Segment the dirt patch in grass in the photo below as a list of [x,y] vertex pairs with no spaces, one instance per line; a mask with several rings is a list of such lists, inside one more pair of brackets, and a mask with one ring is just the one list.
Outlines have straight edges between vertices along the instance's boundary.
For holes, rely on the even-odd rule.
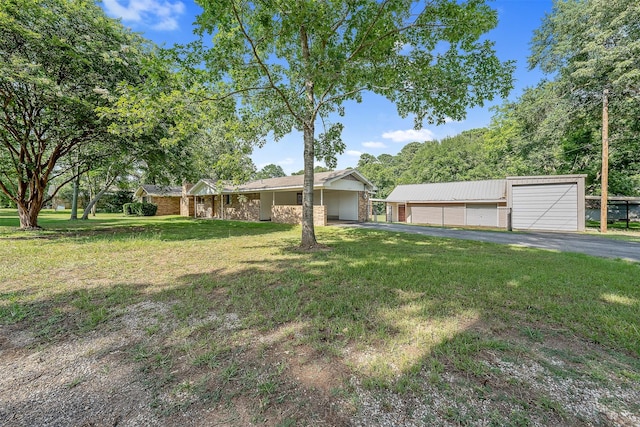
[[344,373],[335,369],[335,365],[288,332],[281,334],[257,334],[253,331],[240,329],[238,315],[211,313],[205,317],[179,322],[172,313],[172,303],[143,301],[129,307],[96,330],[80,335],[59,335],[52,341],[45,341],[17,325],[1,326],[0,369],[4,373],[0,379],[0,424],[10,426],[55,425],[152,425],[173,426],[196,425],[293,425],[303,419],[307,425],[347,425],[347,420],[336,405],[331,391],[342,386]]
[[161,425],[165,426],[234,425],[416,426],[421,425],[599,425],[635,426],[639,423],[640,390],[636,359],[611,353],[593,343],[581,342],[570,334],[545,331],[535,334],[513,328],[479,326],[460,339],[453,339],[422,363],[421,369],[398,376],[385,387],[366,382],[347,365],[343,357],[318,350],[306,342],[307,324],[299,323],[286,324],[266,332],[243,328],[242,319],[233,313],[214,313],[179,321],[174,314],[174,303],[145,300],[128,307],[93,332],[62,335],[51,341],[45,341],[18,325],[2,326],[0,346],[0,424],[11,426],[50,425]]

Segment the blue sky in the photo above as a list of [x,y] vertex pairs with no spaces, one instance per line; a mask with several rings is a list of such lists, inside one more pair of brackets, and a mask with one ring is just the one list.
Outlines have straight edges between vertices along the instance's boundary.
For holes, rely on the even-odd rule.
[[[349,102],[346,106],[346,115],[341,119],[344,125],[343,140],[347,146],[346,152],[338,157],[338,168],[355,167],[362,152],[377,156],[384,153],[395,155],[406,144],[413,141],[437,140],[460,133],[465,130],[487,126],[491,117],[490,106],[502,104],[501,98],[482,107],[468,110],[466,120],[437,126],[425,124],[421,131],[414,131],[412,116],[404,119],[397,115],[395,106],[383,98],[372,94],[365,94],[362,103]],[[508,99],[516,99],[526,87],[533,86],[544,76],[537,70],[529,71],[527,65],[530,41],[534,30],[540,26],[542,18],[552,10],[552,0],[489,0],[489,5],[498,11],[499,25],[486,36],[495,42],[495,49],[501,60],[516,60],[515,87]],[[102,5],[108,15],[122,20],[123,24],[160,45],[169,47],[176,43],[184,43],[193,39],[193,23],[200,9],[192,0],[103,0]],[[252,158],[258,169],[271,163],[280,165],[287,174],[301,170],[303,166],[302,134],[293,133],[278,141],[268,141],[263,148],[255,149]]]

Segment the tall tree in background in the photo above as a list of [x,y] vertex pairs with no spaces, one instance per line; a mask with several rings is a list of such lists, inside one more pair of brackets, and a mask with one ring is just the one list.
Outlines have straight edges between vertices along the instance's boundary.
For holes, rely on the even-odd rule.
[[285,177],[287,175],[284,171],[281,166],[273,164],[269,164],[264,166],[261,170],[257,172],[254,178],[257,179],[264,179],[281,177]]
[[[238,95],[241,100],[241,115],[264,124],[263,132],[270,132],[277,139],[296,129],[303,133],[304,185],[301,247],[317,246],[313,223],[313,203],[314,159],[322,159],[328,167],[334,167],[336,157],[345,147],[341,139],[342,124],[332,120],[343,113],[343,103],[348,100],[360,101],[362,92],[369,91],[382,95],[395,103],[401,116],[414,115],[416,128],[425,121],[443,123],[447,118],[462,119],[467,109],[497,95],[506,95],[511,87],[512,64],[499,62],[489,41],[480,41],[481,36],[496,25],[496,13],[481,0],[436,0],[425,2],[406,0],[314,0],[257,2],[248,0],[199,0],[204,10],[197,20],[201,36],[212,35],[214,41],[201,41],[193,46],[192,54],[186,56],[185,65],[192,65],[194,75],[205,65],[206,72],[201,74],[219,86],[220,99]],[[323,127],[320,135],[315,131],[318,123]]]
[[[101,92],[112,90],[119,81],[137,82],[137,68],[143,47],[142,39],[127,30],[117,21],[107,18],[102,10],[91,0],[3,0],[0,4],[0,105],[2,117],[0,121],[0,188],[18,207],[21,228],[38,228],[38,213],[61,187],[82,172],[82,165],[73,159],[82,161],[94,142],[114,139],[107,131],[107,123],[96,115],[95,108],[107,102]],[[62,175],[69,178],[56,181],[58,186],[48,191],[48,184]]]
[[583,146],[600,142],[600,133],[587,129],[585,125],[602,124],[602,105],[606,94],[610,121],[609,132],[611,144],[611,169],[615,177],[613,193],[626,192],[630,185],[620,181],[621,175],[614,172],[624,172],[628,180],[632,180],[634,175],[640,174],[640,161],[638,117],[640,100],[640,2],[624,0],[555,0],[552,12],[546,16],[541,27],[534,34],[530,64],[532,68],[538,66],[544,71],[555,75],[554,81],[570,106],[563,114],[583,117],[581,128]]

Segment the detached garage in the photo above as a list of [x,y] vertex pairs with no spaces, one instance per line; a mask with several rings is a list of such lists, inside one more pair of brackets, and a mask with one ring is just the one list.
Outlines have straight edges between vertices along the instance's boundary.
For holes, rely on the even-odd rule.
[[584,175],[565,175],[563,176],[528,177],[507,177],[508,204],[511,208],[512,228],[518,230],[565,231],[585,231],[585,204]]
[[562,175],[556,176],[510,177],[500,180],[491,180],[403,185],[397,186],[387,198],[387,221],[446,226],[474,226],[522,230],[566,231],[585,231],[584,188],[584,175]]

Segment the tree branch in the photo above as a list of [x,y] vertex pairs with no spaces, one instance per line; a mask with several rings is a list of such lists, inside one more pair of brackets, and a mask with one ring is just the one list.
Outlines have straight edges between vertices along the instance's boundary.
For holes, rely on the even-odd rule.
[[259,55],[253,40],[247,32],[237,10],[235,2],[231,2],[233,6],[233,12],[237,22],[239,25],[245,39],[250,44],[253,55],[266,76],[269,82],[270,87],[275,91],[284,103],[287,109],[297,121],[301,121],[301,119],[297,114],[291,105],[288,99],[285,95],[275,84],[268,68]]

